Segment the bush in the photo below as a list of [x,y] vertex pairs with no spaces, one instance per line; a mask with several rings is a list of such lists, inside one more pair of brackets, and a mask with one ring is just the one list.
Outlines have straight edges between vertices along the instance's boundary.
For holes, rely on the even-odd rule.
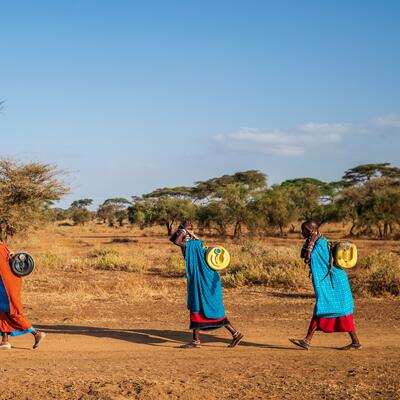
[[57,254],[52,252],[45,252],[35,257],[36,262],[38,267],[41,269],[48,270],[61,269],[65,267],[67,262],[64,258]]
[[106,247],[100,247],[102,248],[97,248],[89,252],[88,255],[89,258],[96,258],[110,256],[119,256],[119,254],[118,250],[112,248]]
[[100,248],[92,251],[89,255],[88,261],[88,266],[96,270],[113,271],[136,272],[141,272],[145,268],[146,262],[143,254],[139,253],[129,256],[122,256],[117,250],[108,248]]
[[294,289],[304,288],[310,285],[310,280],[308,277],[308,270],[304,265],[297,252],[292,248],[278,248],[270,250],[256,243],[249,242],[237,248],[231,247],[231,254],[232,260],[231,265],[227,271],[222,277],[224,285],[230,287],[235,287],[254,284],[263,285],[277,288]]
[[353,291],[358,294],[365,295],[365,294],[378,295],[390,294],[396,296],[400,294],[400,255],[393,252],[384,252],[380,251],[371,254],[365,257],[360,259],[356,269],[350,273]]
[[163,273],[165,276],[172,277],[183,277],[186,275],[185,262],[181,254],[177,254],[174,250],[174,254],[170,255],[166,260],[166,266],[164,270],[163,268]]

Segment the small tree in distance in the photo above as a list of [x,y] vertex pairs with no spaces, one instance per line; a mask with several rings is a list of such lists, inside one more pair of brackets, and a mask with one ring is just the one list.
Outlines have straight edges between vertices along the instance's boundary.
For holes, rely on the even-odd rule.
[[73,221],[75,225],[84,225],[84,224],[92,219],[92,213],[86,208],[93,204],[93,200],[92,199],[84,198],[86,199],[76,200],[71,203],[70,210],[69,208],[71,218]]
[[97,211],[97,216],[103,220],[103,222],[108,221],[109,226],[114,226],[115,220],[119,223],[120,226],[123,226],[124,222],[128,217],[128,213],[127,208],[131,203],[125,198],[112,198],[104,201],[99,207]]

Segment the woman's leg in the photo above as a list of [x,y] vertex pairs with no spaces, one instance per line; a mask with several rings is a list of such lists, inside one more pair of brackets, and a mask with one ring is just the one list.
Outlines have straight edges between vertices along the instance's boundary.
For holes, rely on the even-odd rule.
[[309,349],[311,341],[316,330],[318,325],[317,320],[314,316],[309,325],[309,327],[306,335],[304,339],[296,339],[290,338],[289,341],[290,341],[297,346],[307,350]]
[[8,334],[4,332],[2,334],[2,339],[1,344],[5,344],[8,343]]
[[233,336],[239,332],[233,327],[234,326],[230,323],[226,325],[223,326],[231,333],[232,337]]
[[352,342],[348,345],[344,347],[340,348],[340,350],[358,350],[362,348],[361,344],[359,340],[355,330],[350,332],[349,332]]
[[192,342],[184,344],[180,346],[181,348],[190,349],[195,348],[199,348],[201,347],[200,336],[200,330],[196,329],[193,329],[193,338]]
[[349,334],[352,340],[352,344],[356,345],[360,345],[360,342],[355,330],[351,332],[349,332]]
[[312,319],[309,326],[306,336],[304,340],[309,344],[310,344],[314,334],[317,328],[317,324],[314,318],[312,318]]
[[228,346],[229,347],[234,347],[238,345],[242,340],[244,336],[243,334],[238,331],[233,327],[231,323],[228,324],[224,327],[230,332],[232,336],[232,340]]
[[196,329],[193,329],[193,342],[195,343],[199,343],[200,345],[200,330]]

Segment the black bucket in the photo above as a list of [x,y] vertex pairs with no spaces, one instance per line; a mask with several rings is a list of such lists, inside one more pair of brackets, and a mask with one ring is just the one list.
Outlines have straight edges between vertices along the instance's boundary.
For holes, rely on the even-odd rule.
[[31,255],[27,253],[21,252],[17,253],[15,253],[10,260],[9,264],[10,264],[11,269],[14,274],[20,277],[24,277],[30,274],[33,270],[35,266],[35,263]]

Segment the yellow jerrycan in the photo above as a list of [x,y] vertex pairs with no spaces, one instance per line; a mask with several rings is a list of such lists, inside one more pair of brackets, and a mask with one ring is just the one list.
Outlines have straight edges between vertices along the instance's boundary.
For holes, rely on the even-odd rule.
[[229,265],[230,261],[230,255],[229,253],[224,247],[220,246],[214,246],[216,247],[211,247],[207,248],[205,257],[208,265],[211,269],[219,271],[224,269]]
[[357,261],[357,248],[355,244],[351,242],[347,241],[343,241],[341,242],[337,242],[333,243],[332,249],[332,253],[335,265],[342,268],[347,269],[352,268],[356,265]]

